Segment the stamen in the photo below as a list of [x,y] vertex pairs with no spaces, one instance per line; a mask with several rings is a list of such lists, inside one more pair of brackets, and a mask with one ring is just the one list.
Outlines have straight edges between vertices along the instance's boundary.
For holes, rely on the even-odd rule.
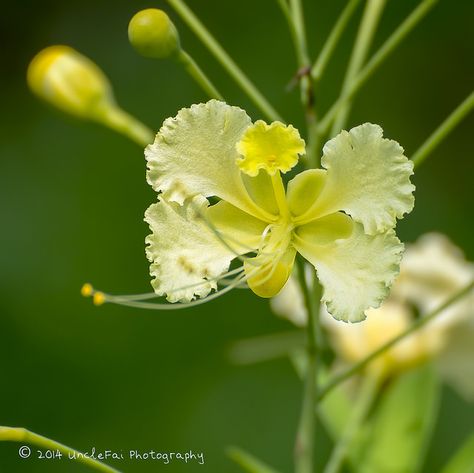
[[178,310],[203,304],[220,297],[229,292],[243,282],[247,280],[249,276],[238,276],[226,287],[209,296],[187,303],[181,303],[177,304],[169,303],[151,303],[127,300],[120,297],[107,294],[104,294],[105,302],[107,302],[125,306],[139,308],[155,310]]
[[94,290],[91,284],[87,283],[86,283],[82,286],[81,291],[81,295],[84,297],[90,297],[93,295],[94,291]]
[[[230,276],[242,274],[243,270],[243,266],[239,267],[221,274],[215,277],[203,279],[202,281],[177,288],[169,292],[169,294],[187,289],[194,288],[215,281],[219,284],[228,286],[230,281],[224,279]],[[81,294],[85,297],[94,297],[93,301],[95,305],[100,305],[107,301],[104,298],[104,293],[100,291],[96,291],[91,284],[87,283],[81,288]],[[136,302],[145,300],[164,297],[153,292],[147,293],[113,296],[125,301]],[[108,294],[107,297],[111,297]]]

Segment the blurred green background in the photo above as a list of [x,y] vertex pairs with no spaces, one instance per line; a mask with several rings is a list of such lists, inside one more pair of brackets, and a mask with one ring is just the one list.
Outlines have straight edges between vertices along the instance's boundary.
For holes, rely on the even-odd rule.
[[[143,7],[164,7],[179,27],[183,45],[216,82],[229,102],[246,108],[255,119],[260,116],[199,42],[163,1],[35,1],[3,1],[0,21],[1,49],[0,202],[1,208],[0,425],[23,426],[80,449],[187,451],[204,452],[206,465],[150,462],[116,463],[123,471],[238,472],[224,454],[226,446],[239,445],[285,471],[291,469],[293,440],[300,407],[301,387],[288,361],[283,360],[249,367],[235,367],[226,359],[226,348],[232,340],[291,328],[271,314],[267,302],[241,290],[190,311],[159,313],[107,305],[97,308],[80,296],[79,289],[86,280],[111,293],[147,292],[149,280],[143,240],[148,231],[143,221],[144,210],[156,197],[146,183],[142,149],[108,130],[65,117],[40,104],[26,89],[25,72],[29,60],[40,49],[51,44],[69,44],[97,62],[112,80],[119,103],[154,129],[180,108],[207,99],[189,77],[173,62],[147,60],[137,56],[127,42],[126,28],[131,15]],[[401,142],[409,156],[442,119],[471,91],[474,77],[473,2],[443,0],[362,90],[353,109],[349,125],[369,121],[381,124],[387,136]],[[188,3],[289,122],[303,126],[297,91],[284,92],[297,67],[286,25],[275,0],[242,0],[238,1],[196,0]],[[411,241],[426,231],[442,231],[473,259],[472,193],[473,117],[469,118],[442,144],[416,174],[416,210],[398,225],[402,240]],[[437,471],[474,424],[474,409],[445,387],[440,415],[425,471]],[[310,51],[314,58],[345,1],[341,0],[305,1]],[[67,462],[20,460],[17,444],[0,443],[0,472],[86,472],[88,468]],[[322,108],[328,107],[338,93],[360,14],[360,9],[337,51],[319,98]],[[373,44],[378,46],[418,2],[409,0],[390,0]],[[331,444],[323,435],[319,441],[318,460],[322,461]]]

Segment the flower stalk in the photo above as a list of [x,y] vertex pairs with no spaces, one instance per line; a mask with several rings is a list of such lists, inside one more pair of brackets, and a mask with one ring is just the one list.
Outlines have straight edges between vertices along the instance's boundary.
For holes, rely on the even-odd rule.
[[396,49],[406,37],[418,24],[434,6],[438,0],[425,0],[413,10],[413,11],[381,46],[359,73],[345,93],[343,92],[320,121],[318,125],[318,133],[321,135],[325,134],[328,130],[339,111],[347,101],[352,99],[372,75],[380,66]]
[[343,433],[332,452],[328,462],[325,467],[323,473],[338,473],[341,469],[353,442],[354,438],[367,415],[375,399],[381,377],[371,375],[365,377],[362,381],[358,395],[350,417]]
[[308,52],[304,19],[303,6],[301,0],[290,0],[290,28],[292,35],[296,53],[299,69],[298,73],[300,85],[301,102],[304,108],[308,138],[307,161],[310,168],[314,168],[319,165],[316,154],[317,149],[313,146],[312,142],[316,125],[316,113],[315,109],[313,84],[310,75],[310,70],[311,64]]
[[176,56],[177,62],[183,66],[186,71],[196,82],[204,91],[209,97],[220,100],[224,100],[223,97],[207,76],[188,53],[182,49],[181,49]]
[[412,160],[417,168],[426,158],[456,126],[474,109],[474,92],[471,93],[439,126],[427,139],[413,155]]
[[360,0],[350,0],[340,15],[324,44],[318,57],[311,70],[311,76],[316,84],[319,83],[335,49],[347,26],[347,25],[360,2]]
[[[351,88],[358,74],[364,63],[371,45],[377,26],[386,3],[386,0],[367,0],[366,7],[361,22],[349,63],[344,80],[342,88],[342,95],[345,95],[347,91]],[[332,136],[339,132],[344,126],[350,111],[350,101],[346,101],[339,111],[336,117],[332,128],[331,135]]]
[[284,121],[267,100],[223,48],[182,0],[167,0],[169,4],[173,7],[183,20],[198,37],[220,63],[233,79],[267,118],[273,121]]
[[56,450],[67,456],[67,457],[98,471],[109,473],[120,473],[120,471],[105,464],[72,448],[48,438],[23,428],[17,428],[2,426],[0,426],[0,441],[4,441],[23,442],[47,449]]
[[317,382],[320,360],[320,348],[319,315],[321,288],[314,274],[314,271],[311,272],[311,284],[306,280],[305,267],[305,263],[299,258],[297,264],[298,272],[298,276],[308,314],[306,351],[307,361],[306,377],[305,381],[302,407],[300,420],[296,436],[295,449],[295,473],[313,473],[314,469],[313,464],[313,455],[316,424],[315,410],[317,397]]

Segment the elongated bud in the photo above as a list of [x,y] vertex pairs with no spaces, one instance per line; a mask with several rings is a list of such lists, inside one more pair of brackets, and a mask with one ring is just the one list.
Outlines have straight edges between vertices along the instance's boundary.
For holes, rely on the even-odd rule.
[[67,113],[86,119],[101,120],[104,110],[115,106],[111,85],[106,77],[97,65],[87,58],[68,46],[50,46],[39,52],[33,59],[28,67],[27,76],[28,85],[34,93],[54,106]]
[[136,119],[119,108],[115,101],[110,82],[100,68],[90,60],[75,50],[67,46],[50,46],[39,52],[30,63],[27,73],[27,81],[30,88],[35,94],[55,107],[67,113],[83,119],[96,121],[130,138],[141,146],[145,146],[153,140],[154,133]]
[[130,21],[128,28],[128,33],[129,41],[139,54],[146,57],[155,58],[165,58],[177,53],[180,49],[179,35],[175,26],[168,16],[164,11],[157,9],[145,9],[135,14]]

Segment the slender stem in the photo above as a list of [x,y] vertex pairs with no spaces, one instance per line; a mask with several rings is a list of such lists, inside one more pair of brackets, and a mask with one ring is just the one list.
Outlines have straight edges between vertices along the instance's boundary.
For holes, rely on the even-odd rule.
[[295,38],[295,48],[297,56],[298,63],[300,67],[304,66],[308,66],[310,62],[307,49],[306,32],[304,22],[304,17],[303,8],[301,0],[290,0],[290,10],[291,14],[292,22],[294,26]]
[[177,62],[183,65],[185,69],[190,75],[206,93],[210,97],[219,100],[223,100],[223,97],[202,70],[188,53],[182,49],[181,49],[176,56]]
[[282,121],[282,119],[267,100],[250,80],[231,58],[228,54],[183,1],[181,0],[167,0],[170,5],[176,10],[183,20],[198,37],[227,71],[234,80],[268,119],[274,121],[278,120]]
[[354,406],[349,419],[341,436],[332,452],[328,462],[325,467],[323,473],[338,473],[341,469],[354,440],[354,438],[367,415],[372,405],[379,386],[379,377],[370,375],[364,378]]
[[[387,0],[367,0],[366,7],[362,18],[357,36],[346,73],[342,89],[342,95],[345,95],[351,87],[365,60],[373,39],[376,29],[378,23]],[[347,118],[349,114],[351,105],[348,99],[341,108],[335,119],[332,130],[331,135],[332,136],[339,132],[344,126]]]
[[427,315],[416,320],[410,327],[393,338],[366,357],[361,360],[337,375],[319,390],[318,401],[328,394],[331,390],[363,369],[373,360],[399,342],[414,332],[418,330],[430,321],[434,319],[448,307],[469,293],[474,288],[474,281],[473,281],[448,299],[436,309]]
[[317,59],[311,70],[311,75],[316,83],[320,80],[343,33],[349,21],[361,0],[350,0],[340,15],[323,46]]
[[111,107],[104,110],[102,115],[98,119],[99,122],[130,139],[142,147],[144,147],[153,142],[154,138],[154,134],[152,130],[147,127],[134,117],[121,109],[117,107]]
[[413,10],[413,11],[382,45],[357,76],[348,90],[342,94],[320,121],[318,128],[318,132],[322,134],[326,133],[335,117],[346,101],[352,99],[354,96],[380,66],[401,43],[406,37],[434,6],[438,0],[425,0]]
[[305,273],[305,262],[299,259],[297,263],[299,280],[304,298],[308,315],[307,328],[307,365],[302,408],[295,444],[295,473],[313,473],[313,452],[316,423],[315,410],[317,394],[317,379],[319,367],[319,327],[320,287],[313,270],[311,287],[308,286]]
[[277,0],[277,2],[279,5],[284,15],[289,23],[291,23],[291,15],[287,1],[288,0]]
[[311,62],[308,54],[303,6],[301,0],[290,0],[290,29],[292,34],[299,70],[297,75],[299,78],[301,99],[304,109],[307,129],[308,143],[306,157],[308,165],[313,168],[318,166],[316,150],[312,143],[312,139],[316,126],[316,115],[313,85],[310,75]]
[[99,471],[111,473],[120,473],[119,470],[111,467],[76,450],[50,439],[30,431],[23,428],[17,428],[0,426],[0,441],[11,441],[32,444],[47,449],[58,450],[68,458],[84,464]]
[[417,168],[426,158],[441,142],[474,108],[474,92],[472,92],[438,127],[427,139],[413,155],[412,160]]

